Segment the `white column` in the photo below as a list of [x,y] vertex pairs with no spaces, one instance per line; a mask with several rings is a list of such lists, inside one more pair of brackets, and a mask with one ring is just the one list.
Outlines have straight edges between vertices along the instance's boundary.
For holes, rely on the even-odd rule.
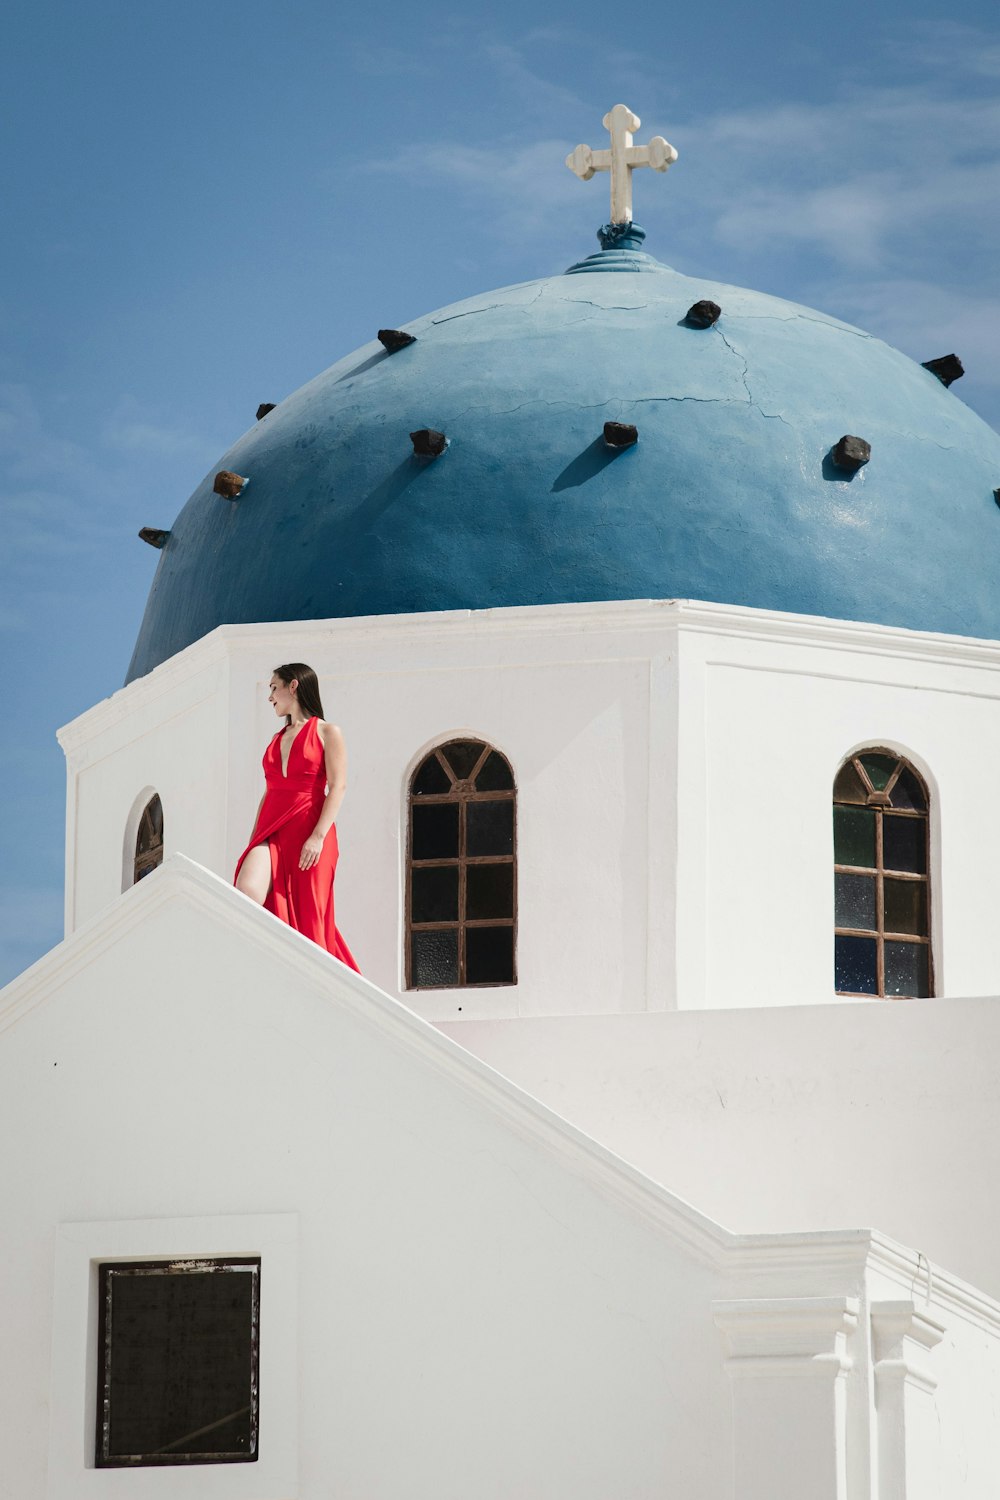
[[842,1500],[846,1500],[846,1437],[845,1376],[852,1363],[847,1354],[847,1338],[858,1322],[857,1298],[839,1297],[726,1301],[713,1304],[713,1316],[727,1344],[726,1368],[732,1380],[734,1500]]
[[911,1300],[873,1302],[871,1316],[875,1387],[879,1489],[879,1500],[948,1500],[940,1495],[940,1466],[939,1435],[933,1396],[938,1382],[925,1365],[925,1355],[941,1341],[945,1331],[942,1325],[917,1309]]

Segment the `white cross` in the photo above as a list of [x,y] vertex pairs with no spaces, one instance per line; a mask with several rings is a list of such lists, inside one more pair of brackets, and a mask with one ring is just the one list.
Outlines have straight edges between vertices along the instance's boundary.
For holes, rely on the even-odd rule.
[[566,165],[583,180],[588,180],[598,171],[609,170],[611,185],[611,224],[624,224],[632,221],[632,202],[631,181],[633,168],[647,166],[664,173],[678,157],[677,151],[661,136],[654,136],[647,146],[634,146],[632,133],[641,126],[640,118],[622,104],[616,104],[603,119],[603,125],[611,134],[611,149],[593,150],[587,145],[578,145],[566,159]]

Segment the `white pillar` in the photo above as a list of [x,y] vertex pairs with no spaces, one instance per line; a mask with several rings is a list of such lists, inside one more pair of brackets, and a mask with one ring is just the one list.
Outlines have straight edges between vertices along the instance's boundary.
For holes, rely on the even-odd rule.
[[848,1334],[858,1325],[858,1299],[841,1295],[837,1297],[729,1301],[713,1303],[713,1315],[727,1342],[726,1368],[732,1380],[734,1500],[846,1500],[846,1419],[844,1378],[852,1363],[846,1352]]
[[917,1310],[912,1300],[873,1302],[871,1316],[875,1387],[879,1489],[879,1500],[941,1500],[939,1435],[933,1396],[938,1382],[926,1367],[923,1357],[943,1339],[944,1326]]

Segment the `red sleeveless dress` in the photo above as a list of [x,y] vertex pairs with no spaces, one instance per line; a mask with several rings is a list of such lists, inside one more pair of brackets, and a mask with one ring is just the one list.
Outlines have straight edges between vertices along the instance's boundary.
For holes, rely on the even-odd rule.
[[335,925],[333,885],[339,850],[335,825],[327,833],[318,863],[305,872],[298,867],[302,846],[315,828],[325,799],[327,787],[324,748],[315,716],[296,735],[289,750],[286,775],[281,771],[281,731],[272,739],[262,760],[267,790],[251,843],[238,860],[234,882],[250,849],[267,842],[270,850],[272,883],[264,907],[359,973],[358,966]]

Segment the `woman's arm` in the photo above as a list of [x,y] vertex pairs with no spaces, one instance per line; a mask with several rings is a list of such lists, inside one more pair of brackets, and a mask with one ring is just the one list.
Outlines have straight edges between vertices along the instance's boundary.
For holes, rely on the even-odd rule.
[[258,806],[253,825],[250,840],[251,845],[257,832],[257,828],[260,820],[260,814],[265,800],[266,792],[261,797]]
[[310,837],[303,846],[300,856],[300,869],[308,870],[318,862],[325,837],[334,823],[346,789],[347,756],[343,735],[337,726],[323,722],[319,727],[319,733],[324,747],[328,789],[318,821]]

